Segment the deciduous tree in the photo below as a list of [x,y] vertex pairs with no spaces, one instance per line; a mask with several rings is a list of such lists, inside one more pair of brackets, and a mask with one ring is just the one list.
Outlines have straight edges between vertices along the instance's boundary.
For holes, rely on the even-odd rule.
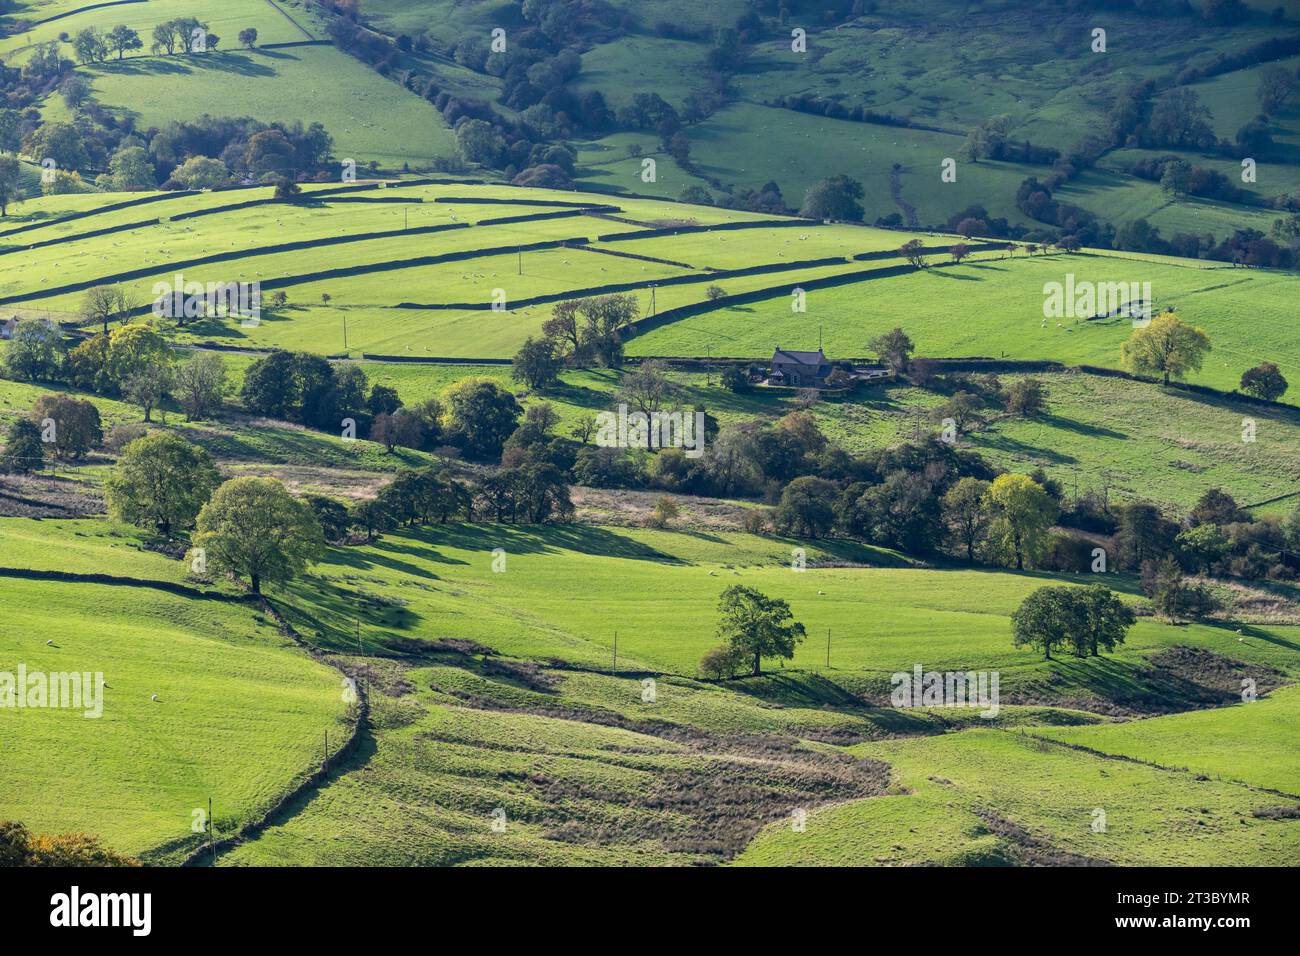
[[795,620],[786,601],[767,597],[756,589],[745,586],[735,585],[725,590],[720,597],[718,636],[739,654],[753,661],[753,676],[760,676],[762,658],[767,657],[793,658],[795,647],[804,639],[806,632],[804,626]]
[[240,477],[227,481],[218,488],[198,515],[194,545],[205,550],[210,565],[216,569],[247,577],[253,594],[260,594],[263,582],[282,583],[301,573],[325,545],[321,529],[309,505],[294,498],[278,480],[272,478]]
[[169,538],[174,529],[189,528],[220,482],[219,472],[206,451],[169,432],[154,432],[127,445],[105,486],[105,494],[110,514],[116,519],[139,526],[153,528]]
[[1123,344],[1121,353],[1124,367],[1138,374],[1161,375],[1166,386],[1174,378],[1181,378],[1188,373],[1200,369],[1205,355],[1211,348],[1209,337],[1201,328],[1182,323],[1174,314],[1167,312],[1154,319],[1149,326],[1135,329],[1128,340]]

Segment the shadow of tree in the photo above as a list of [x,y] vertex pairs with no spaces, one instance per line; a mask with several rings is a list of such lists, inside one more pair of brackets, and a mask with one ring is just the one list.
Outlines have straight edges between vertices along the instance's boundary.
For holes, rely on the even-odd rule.
[[[97,69],[106,74],[146,76],[169,76],[187,75],[202,71],[232,73],[249,77],[274,77],[279,75],[275,69],[256,61],[246,52],[217,51],[209,54],[176,54],[168,56],[129,57],[119,61],[114,60],[98,65]],[[299,59],[290,55],[276,53],[274,59]],[[258,56],[272,56],[270,52],[259,51]]]

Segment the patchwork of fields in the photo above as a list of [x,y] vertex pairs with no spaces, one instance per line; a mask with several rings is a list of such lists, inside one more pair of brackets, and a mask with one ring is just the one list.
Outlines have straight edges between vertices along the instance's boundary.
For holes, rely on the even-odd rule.
[[[112,286],[167,344],[129,371],[46,355],[40,374],[8,362],[20,347],[0,341],[0,819],[37,834],[87,833],[150,866],[1300,866],[1300,325],[1300,272],[1099,247],[1190,248],[1114,238],[1135,222],[1231,246],[1239,261],[1300,262],[1291,219],[1300,191],[1300,8],[1273,0],[1224,5],[971,3],[479,0],[118,0],[14,0],[0,23],[1,148],[10,155],[0,227],[0,320],[52,319],[70,347],[101,330],[86,296]],[[1169,386],[1121,371],[1134,321],[1101,307],[1048,316],[1051,286],[1120,283],[1207,335],[1210,351]],[[733,464],[595,447],[593,415],[636,404],[708,413]],[[618,293],[635,302],[620,365],[587,340],[548,377],[526,375],[521,351],[565,302]],[[167,481],[256,478],[278,507],[228,500],[229,514],[121,517],[128,462],[160,499]],[[260,316],[161,317],[150,307],[172,283],[259,285]],[[741,646],[722,601],[737,586],[784,604],[801,627],[792,648]],[[814,351],[862,375],[850,388],[783,389],[761,375],[775,349]],[[41,196],[40,123],[80,127],[84,192]],[[104,432],[82,455],[53,455],[38,402],[62,394],[92,403]],[[222,550],[260,520],[311,543],[289,571],[230,567]],[[1233,201],[1174,194],[1133,167],[1172,156],[1220,174]],[[917,670],[992,682],[992,698],[900,704],[891,692]],[[99,700],[66,707],[31,699],[15,675],[103,675]],[[222,357],[225,384],[187,421],[174,372]],[[220,41],[208,52],[151,50],[155,25],[197,16]],[[186,158],[210,154],[230,178],[215,191],[155,190]],[[137,30],[143,45],[107,59],[75,55],[80,31]],[[333,144],[239,131],[213,117],[324,126]],[[804,196],[837,174],[861,183],[861,215]],[[1242,373],[1268,362],[1291,384],[1275,402],[1242,395]],[[259,397],[253,365],[281,349],[329,359],[286,362]],[[993,120],[1002,150],[971,155],[972,129]],[[875,355],[872,341],[901,328],[913,354]],[[97,179],[99,160],[148,166],[137,178]],[[1104,574],[1044,570],[1083,566],[1096,545],[1111,564]],[[807,208],[860,223],[751,211]],[[1246,153],[1259,155],[1258,179],[1237,187]],[[1110,623],[1124,636],[1098,653],[1096,628]],[[1259,116],[1267,134],[1249,146],[1238,130]],[[1293,88],[1268,109],[1261,79]],[[469,397],[451,391],[471,378],[495,384]],[[539,524],[514,520],[551,494]],[[1023,399],[1027,379],[1041,385],[1045,408]],[[1185,93],[1186,117],[1158,115]],[[1064,629],[1052,654],[1032,642]]]
[[[82,209],[75,197],[31,202],[0,236],[0,304],[23,313],[73,317],[88,287],[120,282],[146,307],[155,284],[179,275],[199,283],[253,281],[288,294],[288,307],[271,311],[255,329],[232,320],[206,319],[169,332],[178,343],[294,348],[331,354],[509,358],[528,336],[538,334],[555,300],[622,290],[636,296],[643,318],[705,302],[713,285],[725,294],[712,308],[679,319],[659,321],[628,345],[632,355],[765,357],[776,347],[812,349],[819,340],[832,358],[865,356],[869,338],[898,325],[910,333],[921,355],[1035,359],[1118,367],[1120,345],[1132,329],[1125,320],[1043,319],[1045,288],[1052,281],[1150,283],[1156,308],[1171,308],[1209,333],[1214,351],[1189,381],[1231,390],[1245,367],[1272,360],[1293,380],[1300,380],[1295,324],[1285,320],[1298,290],[1292,275],[1152,257],[978,252],[959,266],[944,264],[955,237],[823,224],[621,197],[613,204],[581,194],[473,184],[309,187],[304,203],[273,203],[262,189],[181,196],[68,220],[66,211]],[[930,251],[931,269],[912,271],[896,250],[914,234]],[[793,312],[790,293],[806,286],[807,311]]]

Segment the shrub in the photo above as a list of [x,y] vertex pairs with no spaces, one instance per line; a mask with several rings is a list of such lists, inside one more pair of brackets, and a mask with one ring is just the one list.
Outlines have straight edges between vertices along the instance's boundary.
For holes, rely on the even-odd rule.
[[707,679],[718,680],[733,677],[745,662],[737,649],[729,645],[719,645],[706,652],[701,659],[699,667],[702,675]]
[[673,520],[679,516],[680,510],[674,501],[670,498],[663,496],[658,499],[654,511],[646,522],[649,527],[660,529],[664,528]]

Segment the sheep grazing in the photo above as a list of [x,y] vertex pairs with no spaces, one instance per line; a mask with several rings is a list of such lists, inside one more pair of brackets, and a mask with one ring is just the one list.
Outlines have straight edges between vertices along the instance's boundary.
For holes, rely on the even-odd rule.
[[159,698],[157,694],[156,693],[152,695],[151,696],[151,701],[156,702],[157,702]]
[[46,641],[46,645],[49,646],[53,646],[54,644],[53,640],[52,639]]

